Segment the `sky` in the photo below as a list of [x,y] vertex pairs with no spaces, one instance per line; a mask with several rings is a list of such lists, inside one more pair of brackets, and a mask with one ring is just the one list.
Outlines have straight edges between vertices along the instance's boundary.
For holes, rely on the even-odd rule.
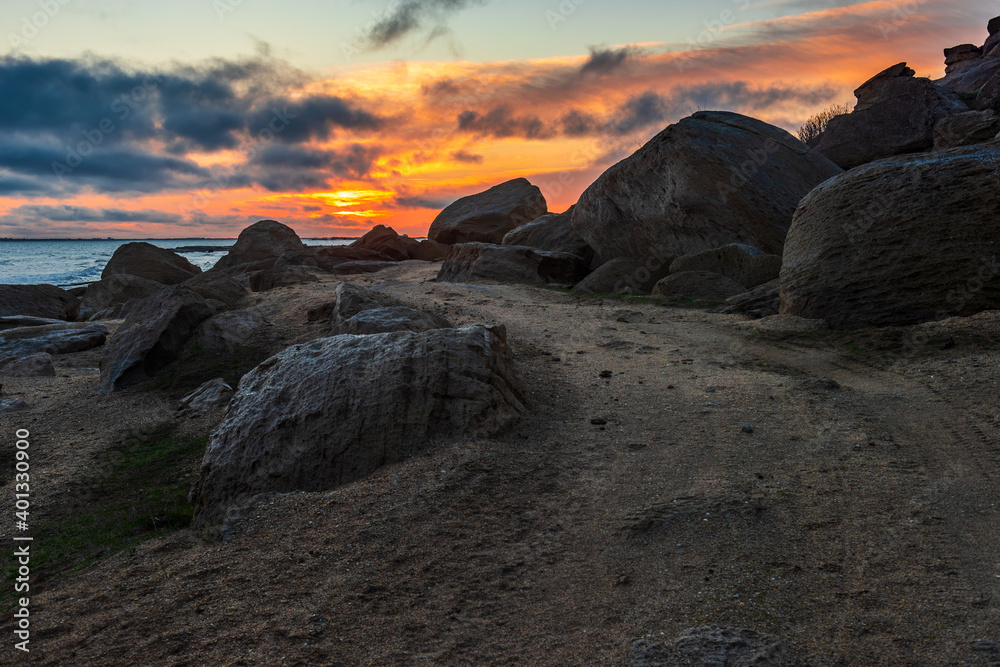
[[854,104],[853,90],[877,72],[904,60],[921,76],[942,77],[944,47],[986,41],[986,22],[999,11],[987,0],[710,0],[698,3],[676,0],[333,0],[3,0],[0,17],[0,238],[102,237],[131,238],[230,237],[259,219],[280,219],[304,237],[359,236],[378,223],[421,237],[440,210],[456,199],[521,176],[539,185],[551,211],[564,211],[608,167],[632,153],[668,125],[701,109],[728,110],[750,115],[794,132],[810,116],[835,104]]

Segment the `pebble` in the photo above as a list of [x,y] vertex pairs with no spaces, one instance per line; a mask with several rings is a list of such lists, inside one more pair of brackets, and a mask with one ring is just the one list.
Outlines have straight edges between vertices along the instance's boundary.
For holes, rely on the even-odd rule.
[[598,418],[592,418],[589,422],[593,425],[600,426],[605,425],[608,423],[606,419],[597,417]]
[[613,372],[609,370],[604,370],[600,372],[599,377],[604,378],[610,378],[613,376]]
[[743,424],[741,428],[741,429],[743,433],[750,434],[754,433],[754,431],[751,425],[749,424]]

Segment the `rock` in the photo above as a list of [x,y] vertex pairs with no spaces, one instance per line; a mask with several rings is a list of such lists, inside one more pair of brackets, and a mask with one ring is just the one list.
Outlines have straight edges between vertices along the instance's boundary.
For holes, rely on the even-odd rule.
[[934,150],[945,150],[957,147],[986,143],[994,139],[1000,131],[1000,118],[993,110],[985,111],[971,111],[953,114],[946,117],[937,123],[934,133]]
[[426,239],[419,242],[411,254],[411,259],[426,261],[436,261],[444,258],[450,250],[450,246],[428,239]]
[[51,355],[66,354],[89,350],[105,344],[109,332],[107,328],[99,324],[91,324],[74,328],[55,330],[46,327],[9,330],[0,339],[0,369],[11,363],[28,356],[40,353],[46,353]]
[[147,279],[165,285],[170,285],[182,283],[201,272],[200,268],[192,264],[185,258],[169,250],[144,242],[132,242],[120,246],[115,252],[104,269],[101,276],[102,280],[117,275],[125,274]]
[[55,285],[24,285],[0,284],[0,316],[30,316],[68,321],[74,321],[78,315],[80,300]]
[[0,375],[15,377],[55,377],[55,370],[51,354],[43,352],[39,352],[16,359],[4,364],[0,357]]
[[18,316],[4,316],[0,317],[0,331],[17,328],[53,325],[58,326],[66,324],[66,320],[52,319],[30,316]]
[[755,318],[760,318],[778,314],[780,306],[780,295],[779,280],[776,279],[752,289],[748,292],[730,297],[726,301],[726,305],[720,312],[724,314],[745,314]]
[[828,377],[818,377],[807,378],[796,383],[794,389],[816,393],[824,393],[841,389],[841,385],[836,381]]
[[954,71],[956,64],[981,58],[983,54],[981,47],[971,44],[964,44],[944,50],[946,69],[946,74]]
[[826,330],[830,328],[827,321],[819,318],[811,319],[785,314],[780,314],[772,316],[766,316],[760,319],[739,324],[755,331],[763,331],[793,333],[813,332]]
[[802,200],[786,244],[781,275],[781,313],[827,320],[833,329],[912,324],[950,316],[964,316],[1000,306],[1000,225],[991,223],[996,217],[996,193],[1000,188],[1000,142],[936,153],[885,160],[858,168],[820,186]]
[[474,242],[501,244],[506,233],[547,213],[547,204],[539,189],[522,177],[493,187],[484,192],[462,198],[445,208],[433,221],[428,232],[428,239],[449,245]]
[[218,354],[232,352],[245,343],[265,325],[264,319],[258,312],[247,310],[221,312],[201,322],[190,339],[189,345],[209,354]]
[[413,308],[405,306],[390,296],[349,283],[340,283],[336,289],[337,301],[332,313],[332,325],[331,334],[349,334],[362,335],[403,331],[419,332],[453,327],[448,321],[438,316]]
[[975,95],[993,76],[1000,72],[1000,60],[995,53],[988,57],[958,63],[953,70],[942,78],[934,82],[939,89],[946,92]]
[[100,393],[108,393],[150,379],[161,369],[179,357],[187,341],[203,321],[214,314],[212,309],[202,297],[187,287],[179,285],[164,288],[154,296],[139,302],[103,349],[100,364]]
[[944,116],[969,109],[955,95],[924,78],[915,78],[913,70],[901,63],[878,74],[855,91],[858,103],[852,113],[835,117],[829,122],[817,149],[841,167],[848,169],[882,158],[909,153],[930,150],[933,146],[935,126]]
[[249,287],[254,292],[264,292],[283,287],[288,287],[305,283],[318,281],[317,276],[300,266],[287,266],[283,268],[275,268],[253,273],[249,277]]
[[745,243],[773,254],[780,254],[791,218],[800,199],[814,187],[842,170],[783,130],[751,118],[728,112],[699,112],[662,131],[635,154],[612,167],[584,192],[574,210],[572,226],[595,251],[597,264],[616,257],[630,257],[644,264],[651,259],[669,264],[673,259],[732,243]]
[[1000,16],[991,19],[988,23],[988,31],[990,36],[1000,33]]
[[177,410],[181,416],[194,417],[228,406],[234,393],[234,389],[221,378],[216,378],[201,385],[195,391],[180,400]]
[[316,247],[314,257],[319,267],[325,271],[333,273],[341,264],[353,262],[379,262],[386,263],[392,261],[390,257],[380,252],[368,249],[348,246],[331,246],[327,247]]
[[407,236],[401,236],[391,228],[384,225],[379,224],[359,239],[351,244],[351,247],[361,248],[376,251],[395,261],[404,261],[412,258],[419,248],[419,243]]
[[543,251],[521,246],[505,246],[483,243],[464,243],[454,245],[446,257],[437,277],[437,282],[463,282],[492,281],[504,283],[521,283],[541,285],[552,284],[571,286],[579,282],[588,272],[584,261],[576,255]]
[[698,298],[717,299],[722,300],[740,294],[748,292],[744,286],[732,279],[717,273],[706,271],[686,271],[670,275],[656,283],[652,290],[652,294],[674,299]]
[[164,285],[153,280],[132,274],[113,274],[108,277],[89,285],[81,303],[81,311],[88,309],[92,310],[91,319],[100,313],[101,319],[108,319],[120,316],[124,305],[132,299],[144,299],[155,295]]
[[729,244],[722,247],[678,258],[670,266],[670,274],[688,271],[708,271],[720,274],[732,279],[747,288],[753,288],[778,278],[781,266],[781,257],[777,255],[768,255],[753,247],[742,244]]
[[353,275],[371,273],[375,273],[382,270],[396,267],[397,263],[389,261],[351,261],[337,264],[330,272],[339,275]]
[[628,257],[615,258],[602,264],[585,278],[574,286],[573,291],[581,293],[606,294],[611,293],[648,294],[659,280],[668,275],[669,261],[662,261],[651,256],[644,263]]
[[0,398],[0,413],[18,412],[31,410],[33,408],[27,403],[21,399],[13,398]]
[[475,325],[417,333],[403,332],[363,336],[333,336],[290,347],[243,376],[226,418],[212,434],[194,492],[196,506],[195,527],[220,523],[229,509],[245,503],[254,495],[271,492],[327,490],[364,477],[382,465],[402,461],[431,444],[495,434],[518,418],[528,394],[516,374],[502,326]]
[[183,283],[187,287],[207,300],[214,300],[222,303],[226,309],[238,308],[247,296],[251,295],[251,290],[240,282],[232,277],[216,271],[207,271]]
[[975,100],[974,105],[976,109],[983,110],[990,110],[1000,114],[1000,74],[996,74],[982,87]]
[[241,265],[270,260],[276,260],[288,251],[304,250],[305,246],[295,232],[290,227],[273,220],[264,220],[253,224],[242,231],[233,247],[216,264],[213,268],[223,270],[233,269]]
[[549,213],[516,228],[505,235],[502,244],[507,245],[525,246],[547,251],[566,253],[576,255],[589,265],[593,258],[594,251],[572,227],[572,214],[574,209],[571,207],[568,211],[562,214]]
[[683,665],[693,665],[727,667],[781,667],[787,659],[787,645],[780,637],[734,628],[724,628],[714,625],[693,628],[683,631],[670,643],[657,642],[647,639],[639,639],[632,642],[629,667],[679,667]]

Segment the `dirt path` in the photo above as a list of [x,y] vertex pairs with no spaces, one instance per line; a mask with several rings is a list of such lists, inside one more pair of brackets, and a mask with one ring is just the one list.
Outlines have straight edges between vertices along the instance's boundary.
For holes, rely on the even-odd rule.
[[[975,640],[1000,640],[1000,441],[996,347],[966,343],[906,359],[856,358],[828,342],[750,337],[734,318],[668,308],[649,301],[603,300],[526,287],[434,285],[432,268],[404,267],[362,280],[459,322],[503,321],[537,404],[522,425],[499,439],[443,445],[353,485],[325,493],[288,495],[258,509],[227,542],[207,541],[186,531],[109,559],[47,590],[35,598],[37,664],[450,665],[624,665],[631,639],[648,635],[668,639],[690,626],[718,623],[782,636],[798,664],[994,664],[1000,653],[974,650]],[[997,330],[995,317],[970,326],[992,341]],[[329,297],[328,286],[311,286],[316,301]],[[0,660],[12,658],[6,642]]]

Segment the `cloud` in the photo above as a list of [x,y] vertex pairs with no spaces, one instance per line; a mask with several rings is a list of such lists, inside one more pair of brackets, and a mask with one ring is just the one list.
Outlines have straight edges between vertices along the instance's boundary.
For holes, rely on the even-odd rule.
[[590,56],[580,69],[580,74],[585,75],[589,73],[596,73],[603,74],[614,70],[620,67],[635,51],[629,47],[625,47],[620,49],[608,49],[596,47],[589,47],[590,52]]
[[543,139],[553,137],[553,132],[536,116],[531,115],[516,117],[507,106],[501,106],[491,110],[484,115],[472,110],[463,111],[458,117],[458,127],[460,131],[499,138],[519,137],[525,139]]
[[381,151],[378,147],[359,144],[353,144],[340,150],[322,149],[294,145],[274,144],[265,147],[256,154],[242,170],[239,182],[257,184],[272,192],[289,191],[300,192],[325,188],[331,178],[338,177],[363,178],[370,172]]
[[461,149],[451,153],[451,158],[457,162],[469,164],[483,164],[484,160],[484,155],[475,154],[468,152],[463,149]]
[[9,215],[17,216],[29,220],[53,222],[104,222],[108,223],[127,222],[160,223],[176,224],[183,221],[183,217],[177,214],[147,209],[139,210],[128,210],[116,208],[95,208],[80,206],[59,205],[55,206],[41,205],[23,205],[12,210]]
[[408,35],[418,32],[429,26],[428,38],[433,39],[445,33],[447,17],[472,6],[486,5],[487,0],[405,0],[390,7],[390,11],[374,22],[366,32],[370,49],[379,49],[400,41]]

